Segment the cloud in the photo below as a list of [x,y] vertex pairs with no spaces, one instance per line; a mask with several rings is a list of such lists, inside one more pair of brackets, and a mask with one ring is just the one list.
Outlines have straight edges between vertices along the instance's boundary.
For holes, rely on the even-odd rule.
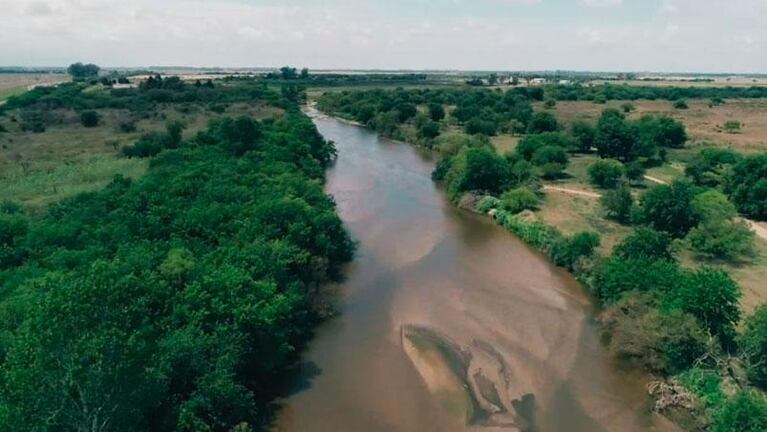
[[44,2],[33,1],[24,6],[24,14],[31,16],[43,16],[52,14],[53,10],[50,5]]

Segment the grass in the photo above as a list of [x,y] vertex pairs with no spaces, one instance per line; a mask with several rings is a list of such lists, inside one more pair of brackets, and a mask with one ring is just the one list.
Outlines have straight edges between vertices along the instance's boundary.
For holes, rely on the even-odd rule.
[[96,191],[104,187],[118,174],[133,178],[138,178],[146,172],[148,165],[148,159],[131,159],[100,156],[89,160],[75,161],[57,166],[51,169],[27,172],[20,168],[0,178],[0,195],[5,199],[20,203],[33,212],[37,212],[49,204],[80,193]]

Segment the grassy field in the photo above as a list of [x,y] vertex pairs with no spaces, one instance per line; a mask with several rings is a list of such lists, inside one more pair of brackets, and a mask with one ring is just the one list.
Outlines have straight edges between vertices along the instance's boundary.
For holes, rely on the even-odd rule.
[[231,104],[223,114],[217,114],[198,106],[163,106],[146,118],[135,119],[136,130],[128,133],[120,131],[119,124],[133,117],[129,111],[107,109],[99,110],[101,121],[99,127],[85,128],[80,123],[78,113],[71,110],[56,110],[47,114],[55,120],[43,133],[23,132],[18,122],[19,113],[12,112],[0,118],[0,123],[8,132],[0,133],[0,197],[20,202],[32,211],[38,211],[50,203],[76,194],[100,189],[117,174],[136,178],[144,173],[148,164],[147,159],[128,159],[120,156],[120,150],[123,146],[131,144],[145,133],[163,130],[167,122],[180,119],[186,126],[184,134],[187,138],[206,127],[211,118],[221,115],[249,115],[258,118],[274,117],[282,112],[277,108],[244,104]]

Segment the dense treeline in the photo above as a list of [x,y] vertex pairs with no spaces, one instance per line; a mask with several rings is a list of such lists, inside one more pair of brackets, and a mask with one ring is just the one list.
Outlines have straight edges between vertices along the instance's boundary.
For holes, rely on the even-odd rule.
[[[280,118],[258,122],[246,117],[220,119],[188,142],[170,138],[153,159],[147,176],[136,180],[117,178],[100,192],[81,195],[51,206],[43,216],[27,216],[18,205],[3,203],[0,214],[0,431],[246,431],[256,427],[269,415],[268,404],[316,318],[321,283],[339,276],[339,267],[351,258],[354,246],[335,212],[335,204],[322,190],[324,169],[334,156],[334,148],[321,137],[310,120],[293,108]],[[106,98],[84,95],[76,84],[9,101],[12,106],[128,106],[153,102],[143,89],[124,94],[114,91]],[[217,93],[215,99],[249,97],[265,101],[280,100],[258,85]],[[172,96],[179,99],[208,90],[184,86]]]
[[733,87],[699,86],[693,87],[659,86],[619,85],[612,84],[594,85],[585,85],[575,84],[573,85],[558,85],[546,86],[545,91],[546,97],[557,100],[575,101],[580,100],[602,102],[610,100],[666,100],[673,101],[687,99],[709,99],[713,100],[739,98],[762,98],[767,97],[767,87],[762,86],[742,87]]

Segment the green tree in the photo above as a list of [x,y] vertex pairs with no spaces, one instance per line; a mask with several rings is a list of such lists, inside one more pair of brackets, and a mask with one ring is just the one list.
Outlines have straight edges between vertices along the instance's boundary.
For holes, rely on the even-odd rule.
[[565,237],[561,238],[554,243],[550,252],[552,259],[556,265],[573,270],[581,259],[591,258],[600,244],[600,237],[597,233],[589,232],[581,232],[569,237]]
[[467,148],[465,147],[454,157],[450,160],[449,167],[444,177],[447,185],[448,192],[452,199],[458,199],[463,192],[472,191],[483,191],[493,194],[497,194],[506,189],[510,184],[510,169],[507,161],[497,154],[492,147]]
[[735,326],[740,318],[740,310],[739,303],[741,292],[738,286],[727,273],[721,270],[710,268],[701,268],[685,278],[669,293],[667,301],[671,307],[676,307],[696,317],[704,327],[726,344],[732,343],[735,335]]
[[603,160],[599,160],[591,164],[588,169],[588,172],[591,183],[600,188],[609,189],[617,187],[620,183],[626,172],[625,166],[621,162],[614,160],[607,159]]
[[439,123],[430,120],[423,123],[418,129],[419,137],[427,139],[433,139],[440,135],[440,128]]
[[767,389],[767,305],[763,304],[758,307],[754,313],[745,320],[744,330],[738,340],[742,353],[747,365],[749,378],[753,383],[763,389]]
[[442,121],[445,117],[445,111],[443,105],[438,103],[430,103],[428,106],[429,114],[430,118],[434,121]]
[[508,190],[501,195],[500,207],[505,210],[515,214],[525,210],[536,210],[540,203],[540,198],[532,191],[526,187],[520,187]]
[[639,216],[640,220],[658,230],[667,232],[675,238],[684,237],[700,220],[692,206],[692,201],[696,194],[696,189],[688,182],[679,180],[669,185],[658,185],[651,188],[644,193],[640,199]]
[[728,172],[738,163],[742,160],[742,156],[733,150],[716,148],[708,148],[702,150],[689,160],[685,167],[685,173],[697,185],[712,187],[717,187],[723,182]]
[[616,246],[613,252],[614,256],[624,259],[640,259],[644,258],[655,259],[661,259],[670,261],[674,260],[672,249],[672,239],[666,232],[657,231],[647,227],[638,227],[629,235]]
[[84,64],[79,62],[70,65],[67,69],[67,73],[76,81],[81,81],[90,79],[95,78],[98,76],[100,69],[97,65],[93,64]]
[[631,193],[631,189],[626,183],[622,183],[616,188],[605,192],[600,198],[600,203],[605,212],[606,216],[621,223],[627,223],[631,221],[631,214],[634,207],[634,199]]
[[619,299],[627,292],[668,292],[678,285],[684,274],[677,264],[672,261],[653,258],[623,258],[615,256],[606,260],[595,267],[592,277],[592,285],[598,298],[605,304],[613,303]]
[[80,119],[81,123],[85,128],[90,128],[98,126],[100,121],[100,116],[98,112],[94,110],[86,110],[80,113]]
[[631,161],[637,158],[640,154],[638,135],[636,129],[633,125],[626,121],[624,116],[620,111],[613,109],[606,109],[602,114],[597,124],[595,139],[595,146],[600,157],[617,159],[624,162]]
[[724,190],[741,213],[749,217],[761,220],[767,220],[767,152],[758,155],[746,157],[735,165],[726,178]]
[[574,121],[571,127],[571,133],[577,142],[577,149],[579,152],[586,153],[590,152],[595,143],[596,130],[592,124],[583,120]]
[[764,396],[754,391],[746,390],[742,390],[726,402],[714,419],[713,432],[759,432],[767,430],[767,403]]
[[559,124],[555,116],[549,112],[538,112],[533,115],[528,127],[528,133],[533,134],[548,132],[555,132],[559,130]]

